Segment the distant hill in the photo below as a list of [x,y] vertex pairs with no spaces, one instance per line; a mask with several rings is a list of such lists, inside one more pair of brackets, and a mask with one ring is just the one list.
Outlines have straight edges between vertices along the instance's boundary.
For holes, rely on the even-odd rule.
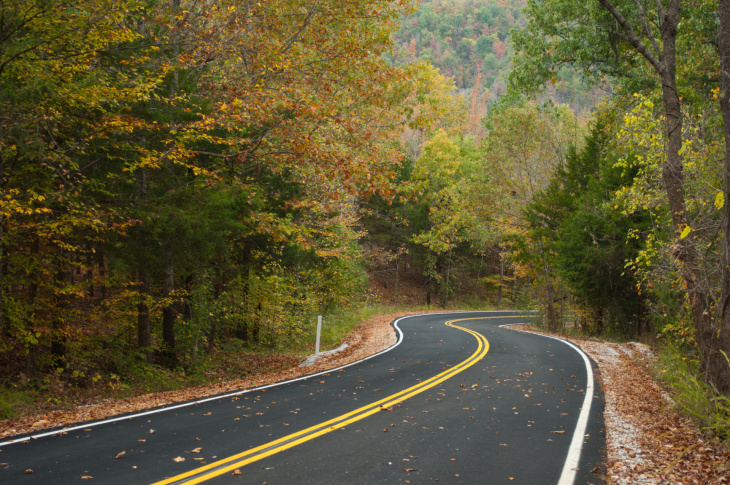
[[[510,68],[514,52],[510,42],[510,30],[524,28],[527,22],[522,10],[527,0],[421,0],[420,7],[415,14],[404,19],[396,37],[396,44],[392,54],[392,61],[398,65],[420,60],[428,61],[440,70],[442,74],[453,78],[458,90],[471,91],[481,71],[480,88],[488,90],[488,98],[493,101],[506,91],[505,78]],[[582,83],[580,77],[566,70],[561,73],[559,82],[546,94],[556,102],[569,104],[578,112],[595,104],[596,94]]]

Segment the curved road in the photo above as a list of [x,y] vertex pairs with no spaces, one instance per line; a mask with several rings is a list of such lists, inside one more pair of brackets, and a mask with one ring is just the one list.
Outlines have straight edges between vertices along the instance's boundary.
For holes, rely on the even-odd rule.
[[575,484],[601,483],[604,440],[602,397],[593,386],[589,360],[576,348],[557,339],[514,331],[500,326],[523,322],[528,318],[513,312],[474,312],[424,315],[401,319],[395,323],[402,334],[398,345],[365,361],[302,379],[131,416],[111,422],[89,423],[60,434],[20,438],[0,444],[0,483],[17,484],[35,483],[185,484],[200,483],[272,484],[331,483],[484,483]]

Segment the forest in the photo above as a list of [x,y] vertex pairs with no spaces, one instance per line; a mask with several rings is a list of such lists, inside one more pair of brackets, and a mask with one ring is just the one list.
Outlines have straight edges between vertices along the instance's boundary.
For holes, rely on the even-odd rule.
[[719,76],[730,52],[728,6],[709,2],[608,2],[496,0],[322,0],[60,0],[6,0],[0,18],[0,380],[0,417],[9,417],[29,406],[66,404],[62,395],[90,390],[119,396],[259,372],[262,355],[311,353],[316,316],[344,324],[326,332],[326,345],[336,346],[362,310],[382,308],[537,308],[547,328],[618,338],[638,338],[670,348],[713,397],[730,394],[730,298],[727,135],[730,125],[729,80]]

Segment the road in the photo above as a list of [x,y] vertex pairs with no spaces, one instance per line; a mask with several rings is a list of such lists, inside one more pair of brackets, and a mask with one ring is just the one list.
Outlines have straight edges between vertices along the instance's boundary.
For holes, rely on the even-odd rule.
[[490,483],[571,484],[601,483],[602,451],[605,446],[602,396],[593,385],[589,361],[579,350],[563,341],[500,327],[525,321],[525,317],[507,311],[422,315],[395,322],[402,335],[396,347],[359,363],[294,381],[127,417],[113,422],[91,423],[54,435],[0,444],[0,484],[78,483],[141,484],[216,483],[256,484],[359,483]]

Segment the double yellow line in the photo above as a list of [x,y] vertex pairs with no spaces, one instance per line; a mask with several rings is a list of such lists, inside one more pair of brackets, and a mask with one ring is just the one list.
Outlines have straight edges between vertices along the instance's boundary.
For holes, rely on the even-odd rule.
[[478,332],[457,325],[453,323],[468,320],[477,320],[496,317],[484,317],[480,318],[469,318],[446,321],[446,325],[472,334],[478,340],[478,348],[470,357],[453,367],[427,380],[377,401],[332,419],[243,452],[173,477],[157,482],[151,485],[198,484],[208,480],[290,448],[355,422],[434,387],[475,364],[485,356],[489,348],[489,344],[486,338]]

